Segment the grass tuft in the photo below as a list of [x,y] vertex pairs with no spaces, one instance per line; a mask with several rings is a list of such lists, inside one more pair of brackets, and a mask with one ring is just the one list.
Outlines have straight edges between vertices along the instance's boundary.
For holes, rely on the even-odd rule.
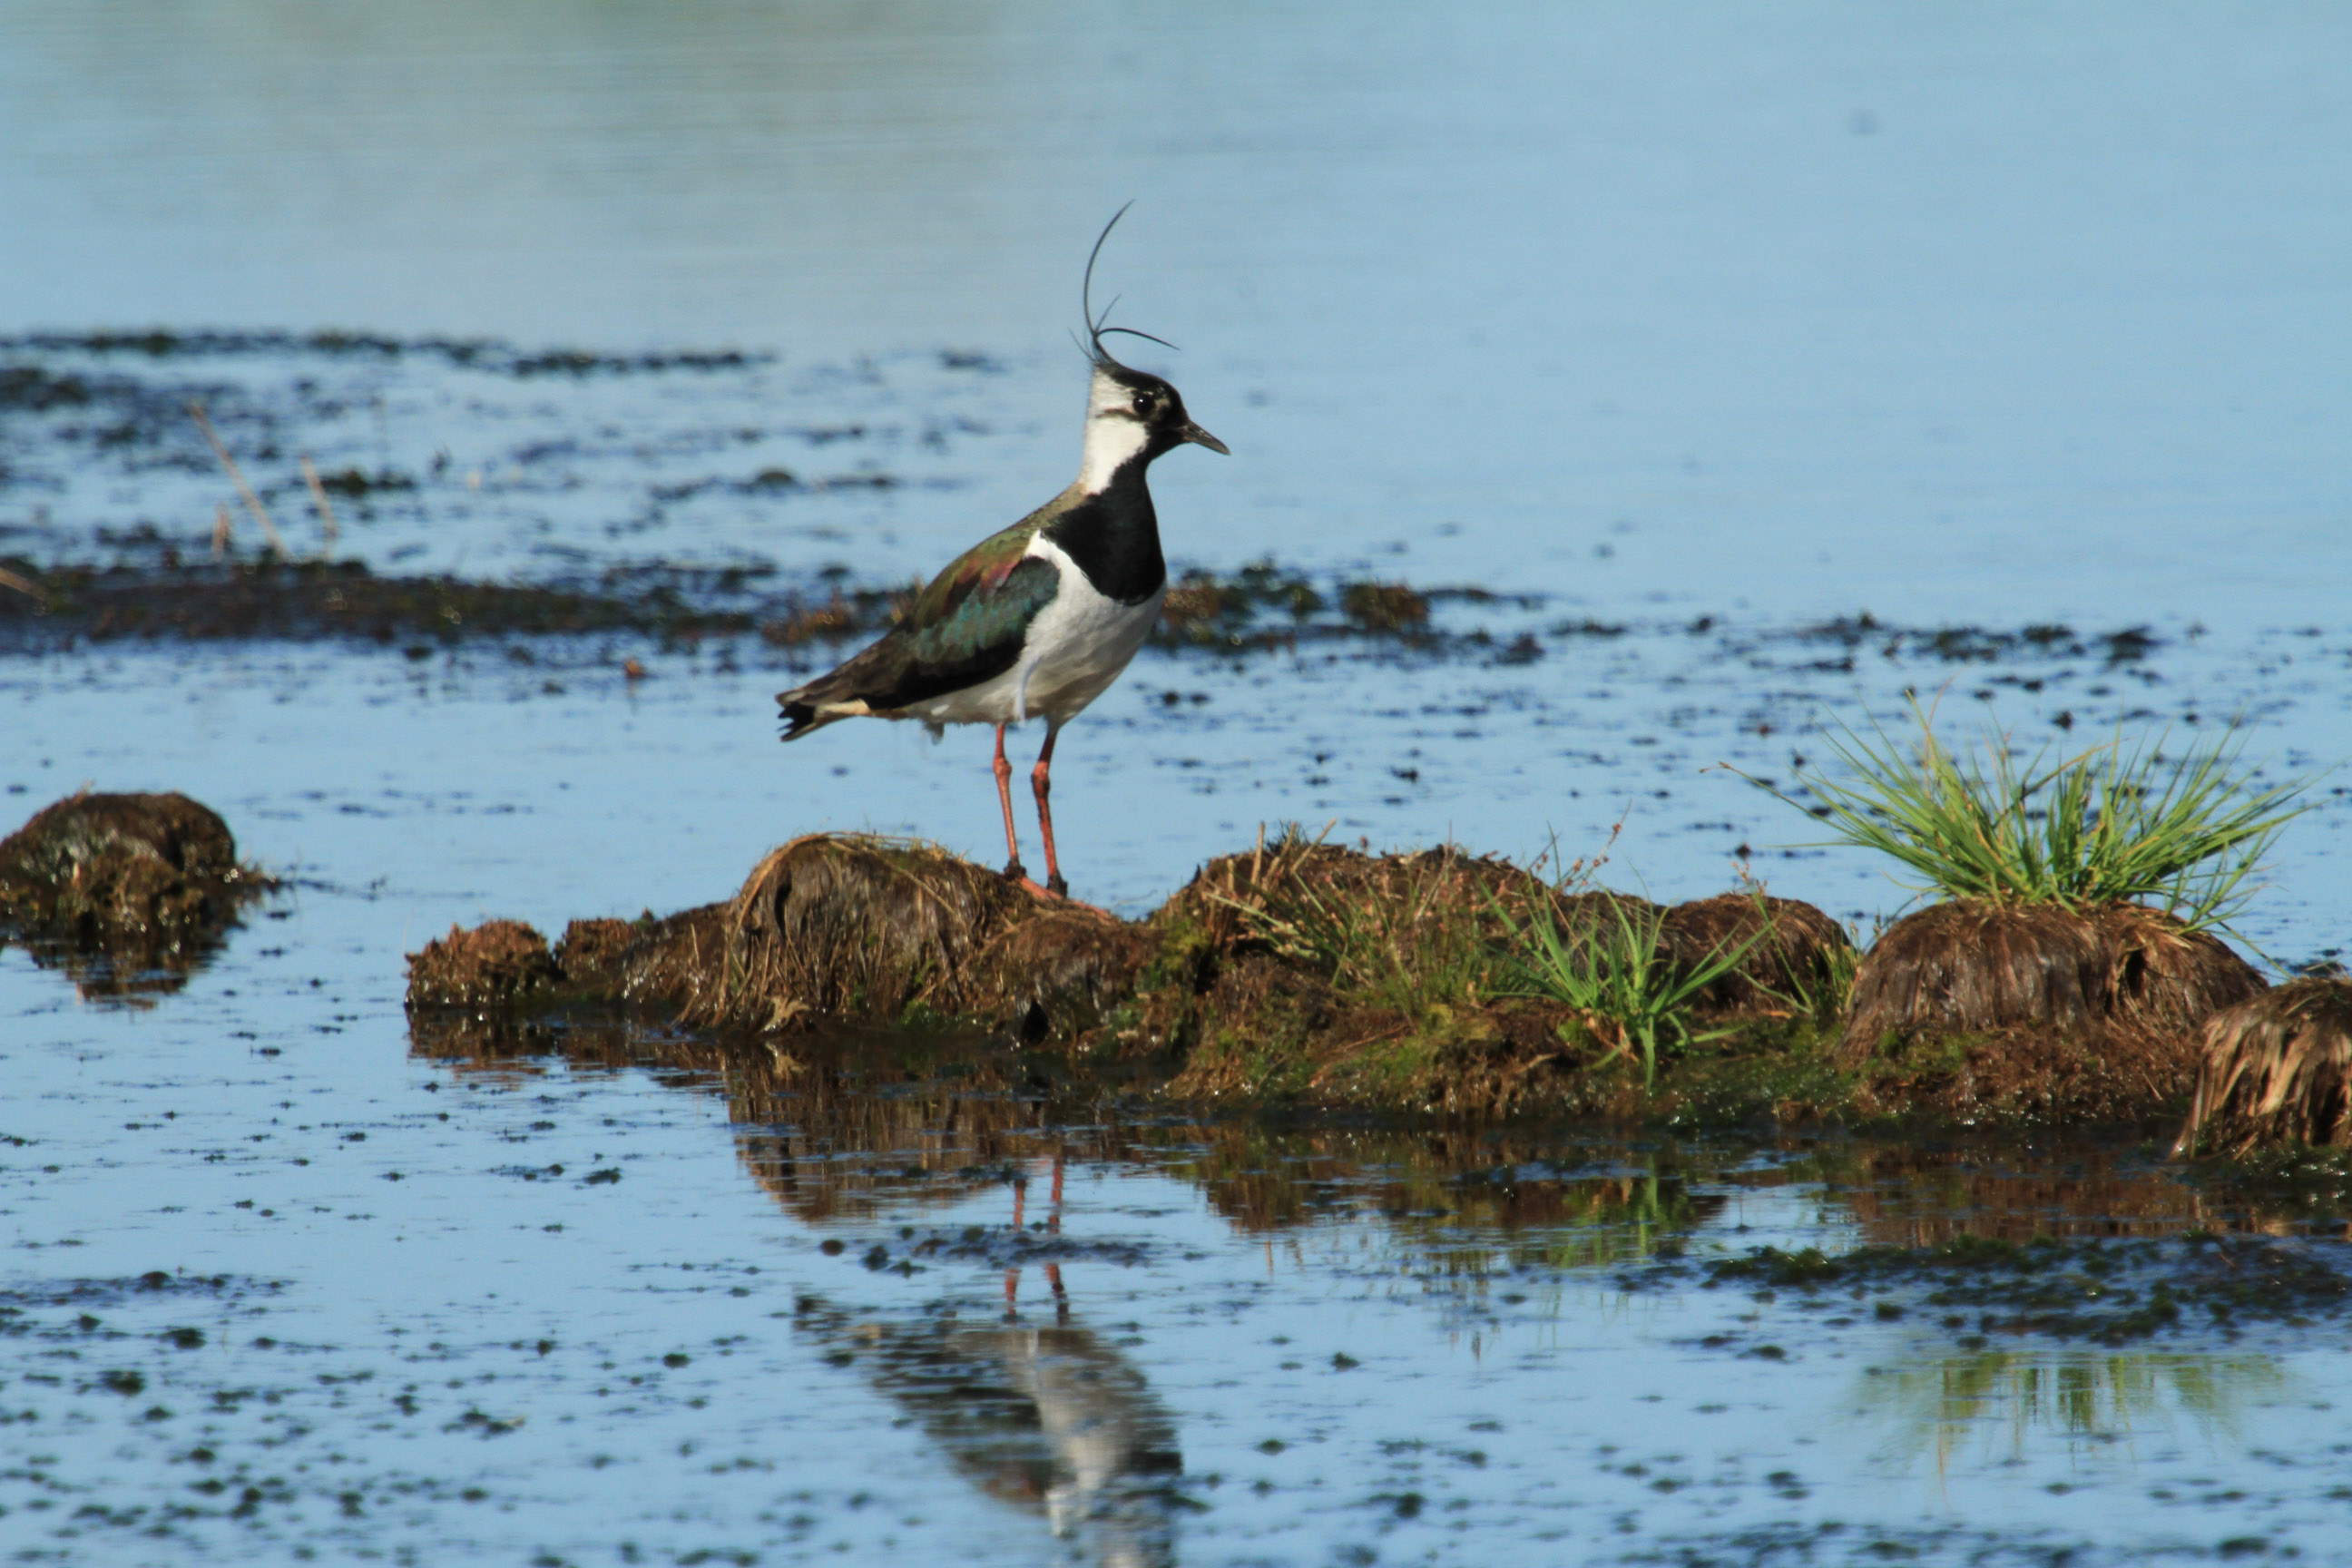
[[1210,890],[1209,900],[1235,912],[1244,930],[1280,957],[1323,974],[1340,992],[1416,1020],[1477,997],[1496,969],[1495,954],[1477,917],[1489,882],[1517,877],[1507,868],[1444,850],[1357,859],[1323,847],[1329,827],[1309,838],[1297,824],[1287,824],[1275,841],[1262,843],[1245,895]]
[[1685,1048],[1695,1040],[1686,1019],[1691,1004],[1707,986],[1735,968],[1771,929],[1769,923],[1745,941],[1713,952],[1687,969],[1678,969],[1664,936],[1664,910],[1643,901],[1603,896],[1601,915],[1580,930],[1563,931],[1553,907],[1539,903],[1519,922],[1496,904],[1492,913],[1510,931],[1510,969],[1497,994],[1534,996],[1559,1002],[1575,1010],[1586,1028],[1612,1055],[1640,1056],[1646,1089],[1654,1089],[1657,1060],[1664,1050]]
[[1846,783],[1812,775],[1802,781],[1820,804],[1811,805],[1751,777],[1750,782],[1824,821],[1841,841],[1885,853],[1915,874],[1914,890],[2000,906],[2053,905],[2077,910],[2121,902],[2150,902],[2194,929],[2226,929],[2252,894],[2264,858],[2284,826],[2310,806],[2289,804],[2314,782],[2307,777],[2257,792],[2236,726],[2218,743],[2168,758],[2162,749],[2169,731],[2135,742],[2123,736],[2052,763],[2046,748],[2022,762],[2006,732],[1990,731],[1972,753],[1952,751],[1935,734],[1932,714],[1913,701],[1918,741],[1907,745],[1874,722],[1869,737],[1843,725],[1826,742],[1851,776]]

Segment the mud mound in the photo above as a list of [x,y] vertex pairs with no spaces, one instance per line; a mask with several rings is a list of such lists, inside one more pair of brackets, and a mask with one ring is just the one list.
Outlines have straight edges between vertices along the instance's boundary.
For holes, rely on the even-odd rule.
[[410,958],[410,1008],[518,1016],[592,1004],[696,1027],[785,1028],[957,1021],[1012,1032],[1027,1041],[1076,1038],[1129,991],[1145,943],[1139,930],[1079,906],[1042,902],[989,870],[929,846],[873,837],[817,835],[793,840],[763,858],[734,900],[659,918],[574,920],[553,951],[532,928],[507,921],[452,932]]
[[1861,961],[1837,1057],[1840,1066],[1875,1070],[1880,1089],[1913,1107],[1969,1118],[1979,1114],[2137,1120],[2174,1110],[2188,1093],[2197,1068],[2196,1029],[2215,1010],[2261,994],[2265,982],[2219,940],[2153,910],[2126,903],[2082,912],[2050,907],[2003,908],[1956,900],[1930,907],[1895,922]]
[[1148,922],[1154,942],[1121,1045],[1187,1058],[1174,1092],[1206,1099],[1287,1099],[1486,1116],[1560,1104],[1587,1054],[1562,1042],[1563,1009],[1517,999],[1494,1000],[1512,931],[1545,910],[1570,942],[1628,905],[1655,907],[1601,892],[1563,896],[1542,879],[1507,862],[1448,847],[1379,856],[1311,841],[1296,833],[1209,863]]
[[22,941],[38,962],[66,969],[85,994],[129,996],[177,990],[190,973],[221,946],[244,907],[277,885],[266,874],[237,863],[234,837],[219,815],[181,794],[81,794],[47,805],[0,844],[0,936]]
[[568,983],[595,992],[614,992],[625,986],[627,971],[627,957],[654,921],[649,913],[637,922],[607,917],[572,920],[551,955]]
[[1090,1026],[1098,1009],[1126,990],[1142,956],[1139,934],[1114,919],[1068,904],[1041,902],[997,873],[929,845],[868,836],[817,835],[800,837],[772,852],[753,871],[725,913],[719,985],[704,985],[686,1011],[688,1022],[781,1027],[824,1019],[894,1023],[918,1016],[981,1019],[1017,1028],[1029,1038]]
[[[733,899],[657,919],[573,921],[552,950],[530,929],[500,921],[430,944],[410,966],[417,1048],[492,1060],[551,1049],[645,1050],[657,1038],[740,1050],[810,1109],[824,1054],[910,1087],[928,1070],[1016,1096],[1081,1085],[1150,1087],[1175,1099],[1492,1118],[1540,1114],[1704,1121],[1918,1113],[1939,1118],[2144,1121],[2186,1101],[2200,1010],[2261,991],[2261,980],[2221,943],[2137,907],[2071,914],[1943,906],[1895,927],[1864,967],[1840,1066],[1822,1048],[1853,956],[1838,925],[1812,906],[1742,891],[1668,909],[1602,889],[1566,893],[1524,868],[1450,847],[1375,856],[1290,835],[1215,860],[1141,923],[1030,896],[989,869],[925,844],[862,836],[805,836],[765,856]],[[1561,947],[1609,963],[1630,929],[1685,975],[1729,948],[1748,951],[1690,1009],[1724,1025],[1664,1038],[1657,1078],[1609,1037],[1617,1016],[1532,981],[1528,931],[1549,921]],[[780,1146],[763,1156],[797,1189],[807,1152]],[[950,1068],[939,1051],[979,1052]]]
[[2191,1109],[2174,1152],[2235,1155],[2267,1143],[2292,1142],[2342,1148],[2352,1145],[2352,982],[2325,976],[2294,980],[2210,1016],[2200,1032],[2202,1060]]
[[[1561,896],[1541,879],[1495,857],[1470,855],[1452,847],[1379,856],[1308,840],[1294,833],[1247,852],[1213,858],[1152,920],[1153,924],[1195,923],[1203,941],[1221,950],[1268,952],[1344,978],[1375,964],[1411,956],[1416,943],[1455,933],[1484,942],[1499,942],[1539,903],[1549,902],[1566,930],[1582,930],[1621,896],[1601,892]],[[1622,900],[1654,910],[1642,900]]]
[[1717,955],[1747,948],[1736,966],[1706,986],[1695,999],[1695,1010],[1720,1017],[1834,1009],[1855,959],[1852,943],[1839,922],[1811,903],[1755,894],[1728,892],[1676,905],[1664,911],[1662,935],[1678,970],[1687,973],[1712,961]]
[[519,921],[497,920],[468,931],[453,926],[447,937],[427,942],[423,951],[408,956],[408,1006],[478,1009],[503,1008],[535,994],[552,991],[563,978],[543,937],[532,927]]

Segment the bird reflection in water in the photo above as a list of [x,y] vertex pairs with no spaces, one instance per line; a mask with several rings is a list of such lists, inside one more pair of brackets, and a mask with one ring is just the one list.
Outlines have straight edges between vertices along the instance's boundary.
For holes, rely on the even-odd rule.
[[[1051,1185],[1047,1216],[1043,1225],[1049,1237],[1060,1235],[1065,1176],[1065,1159],[1058,1152],[1051,1158]],[[1055,1303],[1056,1325],[1067,1325],[1070,1312],[1067,1295],[1057,1261],[1042,1266]],[[1005,1322],[1019,1322],[1018,1290],[1023,1268],[1017,1264],[1006,1268],[1004,1279]],[[1029,1178],[1022,1173],[1013,1182],[1013,1202],[1012,1228],[1017,1235],[1022,1229]]]
[[[1116,1346],[1076,1319],[1059,1262],[1043,1266],[1054,1309],[1051,1327],[1025,1321],[1019,1307],[1020,1267],[1006,1269],[1002,1318],[977,1324],[948,1302],[896,1320],[862,1315],[809,1295],[796,1302],[795,1326],[827,1346],[826,1360],[859,1370],[874,1386],[918,1420],[962,1474],[992,1497],[1043,1516],[1051,1531],[1086,1558],[1118,1568],[1150,1568],[1175,1562],[1175,1514],[1183,1503],[1174,1486],[1182,1468],[1174,1424],[1139,1372]],[[1064,1168],[1058,1156],[1054,1162],[1045,1232],[1058,1235]],[[1014,1182],[1013,1228],[1024,1225],[1027,1181]]]

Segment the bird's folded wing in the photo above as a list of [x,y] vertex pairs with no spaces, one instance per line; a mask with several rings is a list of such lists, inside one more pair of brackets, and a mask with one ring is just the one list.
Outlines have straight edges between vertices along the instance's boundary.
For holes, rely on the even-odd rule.
[[894,706],[978,684],[1012,668],[1018,660],[1031,623],[1060,590],[1061,570],[1049,560],[1024,555],[989,568],[969,569],[970,557],[955,563],[926,590],[893,637],[906,644],[908,679],[926,689],[898,697]]
[[1015,554],[990,562],[977,549],[945,570],[918,598],[896,629],[828,675],[779,697],[797,732],[845,712],[889,713],[915,703],[975,687],[1012,668],[1020,658],[1029,625],[1060,588],[1059,571],[1051,561]]

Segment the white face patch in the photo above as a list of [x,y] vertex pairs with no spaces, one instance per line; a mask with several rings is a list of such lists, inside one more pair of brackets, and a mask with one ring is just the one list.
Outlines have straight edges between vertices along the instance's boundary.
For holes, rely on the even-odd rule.
[[1079,488],[1087,494],[1096,493],[1107,487],[1116,469],[1143,450],[1149,437],[1145,426],[1132,412],[1133,392],[1098,369],[1091,378]]

